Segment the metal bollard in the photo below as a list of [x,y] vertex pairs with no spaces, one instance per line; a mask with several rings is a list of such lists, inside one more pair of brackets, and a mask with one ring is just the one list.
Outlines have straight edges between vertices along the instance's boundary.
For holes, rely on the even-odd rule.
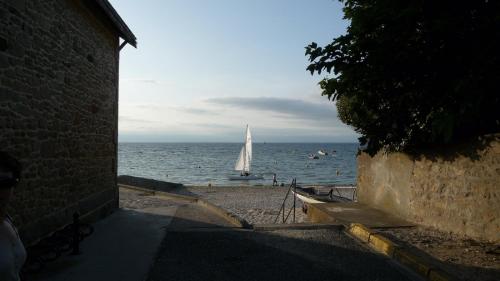
[[79,255],[80,253],[79,245],[80,241],[80,220],[79,218],[80,216],[78,212],[75,212],[73,215],[73,222],[72,227],[73,233],[72,242],[72,246],[73,252],[72,250],[72,255]]

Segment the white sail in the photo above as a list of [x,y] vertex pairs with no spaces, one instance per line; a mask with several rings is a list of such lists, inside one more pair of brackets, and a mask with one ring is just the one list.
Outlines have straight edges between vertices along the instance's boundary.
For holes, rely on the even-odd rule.
[[250,130],[249,126],[247,125],[246,135],[245,144],[245,162],[244,171],[248,172],[250,171],[250,167],[252,160],[252,142]]
[[239,156],[234,169],[238,171],[242,171],[244,170],[245,162],[245,147],[244,145],[241,149]]
[[239,155],[238,159],[235,165],[235,170],[245,172],[250,172],[250,167],[252,159],[252,143],[250,130],[248,124],[247,127],[245,139],[245,143],[242,148]]
[[[261,180],[264,178],[260,175],[256,175],[250,174],[250,168],[252,160],[252,139],[249,126],[247,125],[246,133],[243,146],[242,147],[237,161],[235,165],[235,170],[240,171],[241,174],[237,176],[229,176],[229,180]],[[249,174],[243,174],[247,172]]]

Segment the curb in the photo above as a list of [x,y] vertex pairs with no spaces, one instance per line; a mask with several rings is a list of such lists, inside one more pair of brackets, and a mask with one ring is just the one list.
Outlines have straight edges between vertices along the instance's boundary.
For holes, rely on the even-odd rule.
[[162,191],[152,190],[145,188],[134,186],[119,184],[117,185],[121,188],[125,188],[152,194],[153,195],[170,199],[186,201],[191,203],[195,203],[200,206],[207,209],[216,214],[224,218],[234,226],[247,229],[251,229],[252,225],[242,218],[228,211],[201,198],[192,196],[176,194]]
[[434,266],[427,260],[414,254],[410,251],[401,246],[362,224],[356,223],[351,223],[346,227],[346,231],[350,234],[368,245],[373,249],[378,252],[389,257],[412,270],[427,280],[432,281],[451,281],[458,280],[447,273],[443,270]]
[[345,227],[341,224],[330,224],[322,223],[324,224],[310,223],[294,223],[292,224],[257,224],[253,225],[253,230],[258,231],[263,231],[286,230],[307,230],[328,229],[342,230]]

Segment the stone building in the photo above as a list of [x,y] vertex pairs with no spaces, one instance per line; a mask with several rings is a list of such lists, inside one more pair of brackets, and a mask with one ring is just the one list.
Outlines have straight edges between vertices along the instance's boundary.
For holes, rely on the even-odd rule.
[[16,189],[9,210],[24,239],[28,244],[71,221],[72,214],[77,210],[83,217],[94,217],[107,214],[118,206],[118,193],[116,177],[117,155],[119,52],[127,43],[136,46],[136,38],[107,0],[56,0],[42,1],[20,0],[0,0],[0,150],[8,152],[23,164],[22,181]]

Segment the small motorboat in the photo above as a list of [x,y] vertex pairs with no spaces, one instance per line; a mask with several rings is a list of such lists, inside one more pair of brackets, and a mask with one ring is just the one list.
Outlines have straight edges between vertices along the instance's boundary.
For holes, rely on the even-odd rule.
[[310,159],[319,159],[319,156],[318,156],[314,154],[309,154],[308,157]]
[[328,155],[328,152],[326,150],[320,149],[317,153],[320,155]]
[[294,189],[291,190],[299,199],[305,203],[318,203],[341,202],[350,202],[351,200],[347,198],[339,196],[333,194],[333,188],[327,193],[322,193],[317,190],[313,187],[302,187],[298,186]]

